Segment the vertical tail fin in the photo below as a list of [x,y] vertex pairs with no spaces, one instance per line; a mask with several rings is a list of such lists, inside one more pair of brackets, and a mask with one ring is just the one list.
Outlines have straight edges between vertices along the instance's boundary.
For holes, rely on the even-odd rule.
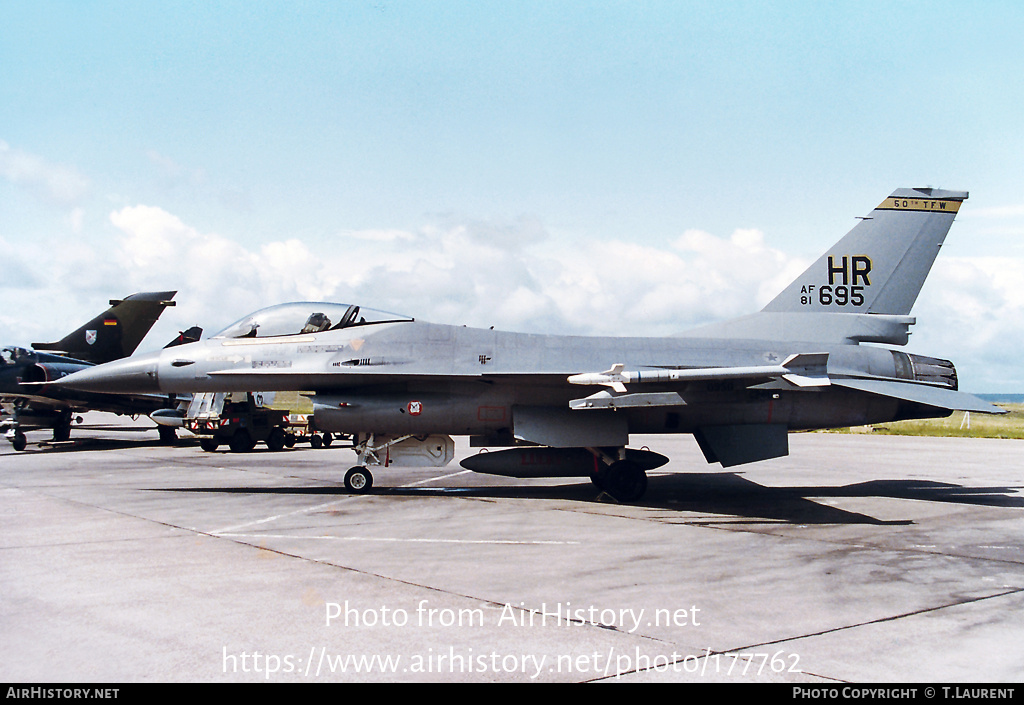
[[162,292],[146,292],[134,294],[122,300],[111,300],[109,309],[59,341],[52,343],[33,343],[33,349],[53,351],[77,359],[98,364],[126,357],[132,354],[166,307],[175,305],[172,299],[176,291]]
[[762,310],[768,312],[865,313],[899,315],[909,314],[962,202],[968,198],[968,192],[922,188],[918,189],[899,189],[885,200]]
[[203,331],[202,327],[193,326],[184,331],[180,331],[177,337],[172,340],[164,347],[169,348],[194,342],[200,341]]

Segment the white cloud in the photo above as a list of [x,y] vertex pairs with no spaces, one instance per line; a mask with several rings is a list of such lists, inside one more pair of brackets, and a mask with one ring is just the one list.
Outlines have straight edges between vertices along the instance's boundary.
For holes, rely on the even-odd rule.
[[913,313],[918,319],[909,348],[922,354],[944,357],[950,356],[960,372],[961,387],[970,391],[1018,390],[1024,388],[1024,367],[1020,363],[1020,350],[1024,349],[1024,259],[1009,257],[939,257]]
[[416,232],[375,230],[340,233],[330,247],[310,248],[299,240],[275,241],[254,249],[214,233],[202,233],[161,208],[141,205],[116,210],[109,219],[122,235],[112,253],[128,280],[123,286],[139,290],[168,287],[181,290],[178,313],[202,307],[204,317],[222,319],[227,309],[234,318],[258,307],[290,300],[334,300],[405,313],[424,320],[538,332],[619,335],[671,334],[709,320],[753,312],[780,287],[775,280],[791,263],[786,256],[765,246],[760,231],[738,231],[729,240],[694,231],[684,234],[670,250],[626,242],[591,243],[584,248],[557,244],[536,220],[522,219],[511,224],[454,221],[425,227]]
[[68,222],[73,232],[77,234],[81,232],[85,216],[85,210],[80,207],[75,207],[68,216]]
[[1020,238],[1024,233],[1024,204],[1010,204],[974,209],[969,209],[961,216],[965,224],[973,234],[984,242],[994,242],[1001,239],[1017,252],[1022,251],[1019,242]]
[[0,176],[46,199],[65,205],[72,205],[85,196],[89,188],[89,180],[70,167],[50,163],[41,157],[12,147],[4,141],[0,139]]
[[981,218],[1018,218],[1024,216],[1024,204],[1012,204],[1014,205],[998,206],[975,209],[969,212],[969,216]]
[[701,289],[701,295],[710,300],[710,311],[720,318],[742,315],[763,307],[804,269],[809,263],[794,259],[781,251],[767,246],[762,232],[754,229],[738,229],[726,240],[701,231],[688,230],[676,242],[676,248],[685,253],[694,273],[693,286]]
[[344,233],[346,237],[380,243],[390,243],[398,241],[402,241],[409,242],[415,240],[415,236],[411,233],[401,230],[392,229],[388,230],[377,230],[347,231]]

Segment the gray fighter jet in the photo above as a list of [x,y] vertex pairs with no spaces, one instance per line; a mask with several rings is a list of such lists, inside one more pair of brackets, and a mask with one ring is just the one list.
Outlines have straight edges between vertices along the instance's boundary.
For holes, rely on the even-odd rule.
[[1001,409],[957,390],[956,370],[950,361],[910,354],[875,344],[905,345],[914,319],[908,315],[966,193],[925,188],[896,190],[761,311],[750,316],[664,338],[600,338],[524,334],[433,324],[351,305],[312,303],[285,304],[255,312],[205,341],[106,364],[71,375],[62,382],[77,389],[119,392],[199,392],[307,390],[312,398],[317,429],[351,435],[359,464],[344,477],[350,491],[366,492],[373,484],[369,465],[408,464],[443,466],[453,458],[452,435],[469,435],[472,447],[507,448],[470,457],[461,464],[475,471],[516,477],[585,476],[619,501],[636,501],[647,489],[646,471],[668,462],[662,455],[628,447],[631,434],[692,433],[708,461],[727,467],[787,455],[789,431],[860,425],[904,419],[948,416],[954,410],[1000,413]]

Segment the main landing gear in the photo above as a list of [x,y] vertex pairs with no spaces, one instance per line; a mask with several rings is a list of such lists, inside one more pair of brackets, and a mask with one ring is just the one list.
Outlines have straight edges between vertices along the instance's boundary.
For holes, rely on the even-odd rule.
[[[638,501],[644,496],[648,485],[647,471],[664,465],[668,459],[647,449],[607,448],[554,448],[537,446],[516,448],[490,453],[482,453],[462,461],[463,467],[477,472],[515,477],[589,477],[604,494],[618,502],[627,503]],[[380,436],[357,434],[353,439],[352,449],[356,452],[358,464],[347,471],[344,478],[345,487],[352,494],[370,493],[374,479],[368,466],[388,466],[393,462],[416,467],[443,467],[453,459],[454,444],[449,436]]]
[[0,426],[0,431],[6,439],[10,441],[15,451],[22,452],[27,446],[27,439],[24,429],[52,428],[53,434],[51,443],[67,443],[71,437],[72,424],[83,422],[82,416],[73,416],[72,411],[68,409],[50,410],[37,410],[29,408],[24,400],[14,403],[13,411],[10,416],[5,416]]
[[627,503],[640,500],[646,492],[648,484],[646,470],[664,465],[665,459],[659,455],[646,450],[618,449],[617,457],[610,455],[607,449],[587,448],[595,457],[595,468],[591,475],[591,479],[594,485],[618,502]]
[[592,476],[592,482],[600,489],[616,500],[625,503],[637,501],[642,498],[646,491],[648,483],[648,479],[644,470],[639,464],[629,460],[620,460],[598,470],[597,474]]

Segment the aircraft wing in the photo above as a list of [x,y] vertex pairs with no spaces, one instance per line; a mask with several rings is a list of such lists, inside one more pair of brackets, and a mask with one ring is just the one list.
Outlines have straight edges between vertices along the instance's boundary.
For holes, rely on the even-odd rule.
[[572,409],[600,409],[682,405],[686,401],[675,391],[628,393],[625,384],[663,383],[720,380],[746,380],[749,386],[754,386],[765,380],[783,379],[795,388],[812,388],[832,385],[953,411],[969,411],[1004,415],[1005,410],[970,394],[946,387],[925,383],[883,378],[862,378],[827,375],[827,353],[793,354],[779,365],[666,370],[624,371],[622,364],[601,373],[591,373],[571,376],[568,380],[572,384],[608,386],[615,394],[605,391],[569,403]]
[[883,396],[919,403],[934,407],[956,411],[970,411],[994,414],[1004,414],[1008,412],[973,395],[952,389],[917,383],[886,379],[850,378],[836,378],[831,381],[835,385]]
[[524,380],[533,385],[560,386],[567,384],[608,386],[620,393],[625,393],[625,385],[656,383],[666,384],[733,379],[747,379],[752,384],[780,378],[797,388],[804,387],[827,386],[829,382],[826,373],[827,353],[794,354],[778,365],[672,369],[661,368],[627,371],[619,364],[604,372],[572,375],[548,371],[508,372],[453,373],[443,371],[431,372],[420,370],[403,372],[398,364],[347,368],[344,373],[307,371],[290,367],[275,367],[214,370],[207,373],[209,377],[256,389],[276,389],[289,388],[320,391],[356,388],[413,381],[454,380],[487,382]]
[[29,404],[38,407],[67,408],[77,408],[73,405],[54,398],[38,395],[5,393],[0,398],[0,403],[5,404],[16,404],[14,403]]
[[65,409],[77,412],[94,411],[131,415],[146,414],[169,406],[168,394],[152,393],[119,393],[115,394],[95,393],[84,393],[59,397],[27,394],[13,394],[7,393],[0,398],[0,403],[7,404],[19,403],[27,408],[38,409]]

